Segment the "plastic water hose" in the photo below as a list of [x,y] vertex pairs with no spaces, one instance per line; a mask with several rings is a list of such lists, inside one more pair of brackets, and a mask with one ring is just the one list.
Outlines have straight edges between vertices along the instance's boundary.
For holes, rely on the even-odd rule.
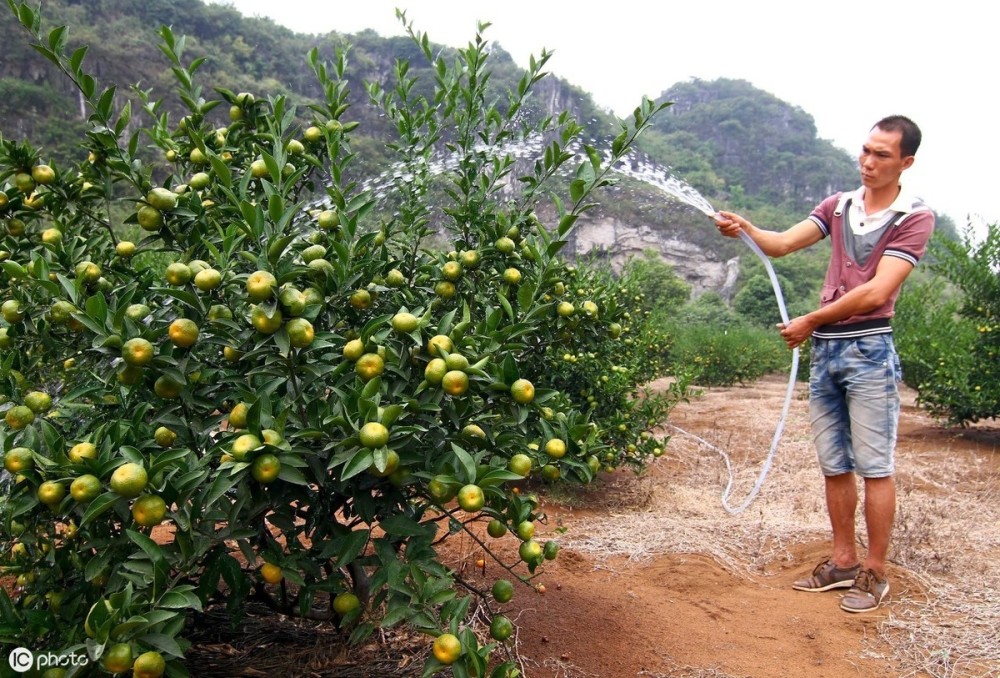
[[[797,346],[792,353],[792,360],[783,408],[772,438],[769,452],[756,482],[744,502],[735,508],[730,505],[729,501],[735,478],[731,462],[727,453],[701,438],[674,426],[673,428],[697,440],[721,455],[727,467],[728,481],[721,497],[721,503],[727,512],[734,515],[741,513],[751,504],[758,494],[772,465],[790,407],[798,372],[799,360],[799,350]],[[789,318],[780,285],[769,259],[760,248],[745,232],[741,230],[740,237],[763,262],[772,286],[783,322],[788,324]]]

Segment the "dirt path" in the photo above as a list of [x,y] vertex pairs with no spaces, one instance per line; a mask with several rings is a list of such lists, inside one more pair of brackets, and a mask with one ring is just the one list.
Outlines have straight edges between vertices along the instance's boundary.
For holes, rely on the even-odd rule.
[[[758,499],[740,516],[724,512],[719,498],[727,480],[723,458],[703,444],[667,426],[661,432],[673,435],[666,453],[643,478],[619,471],[592,492],[544,504],[550,519],[544,537],[561,541],[561,557],[546,568],[544,596],[521,587],[514,601],[520,606],[518,649],[529,678],[649,676],[775,677],[1000,676],[1000,659],[995,640],[1000,608],[989,599],[1000,584],[1000,429],[982,426],[964,434],[939,427],[913,406],[913,392],[906,392],[897,454],[899,509],[890,576],[891,602],[868,615],[849,615],[838,609],[839,591],[811,594],[793,591],[789,584],[827,554],[827,521],[808,431],[807,404],[801,391],[794,403],[777,458]],[[675,409],[669,423],[729,451],[738,477],[730,504],[740,504],[756,479],[781,408],[786,384],[777,376],[749,387],[710,390]],[[974,585],[959,575],[977,569]],[[485,580],[500,575],[487,570]]]

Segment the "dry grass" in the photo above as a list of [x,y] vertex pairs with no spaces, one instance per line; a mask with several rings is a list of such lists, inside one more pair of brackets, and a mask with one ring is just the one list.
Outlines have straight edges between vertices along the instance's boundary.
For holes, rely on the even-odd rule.
[[[752,578],[768,575],[774,564],[791,560],[788,546],[824,537],[828,532],[823,494],[803,408],[793,408],[780,449],[758,499],[743,513],[733,516],[724,511],[720,497],[728,479],[724,462],[705,442],[729,452],[736,475],[729,505],[739,505],[756,482],[778,414],[751,406],[744,410],[751,413],[744,421],[720,423],[708,430],[692,430],[702,441],[674,430],[667,453],[654,468],[652,492],[639,511],[634,507],[588,520],[586,531],[565,536],[564,545],[600,559],[607,568],[616,556],[640,562],[667,553],[705,553],[730,572]],[[906,676],[981,677],[1000,675],[1000,603],[994,597],[1000,586],[1000,476],[991,460],[967,453],[898,454],[897,458],[898,514],[891,559],[916,585],[908,592],[894,594],[895,606],[867,643],[867,655],[897,662]],[[710,670],[677,667],[663,676],[722,676]],[[697,411],[699,402],[686,406]]]

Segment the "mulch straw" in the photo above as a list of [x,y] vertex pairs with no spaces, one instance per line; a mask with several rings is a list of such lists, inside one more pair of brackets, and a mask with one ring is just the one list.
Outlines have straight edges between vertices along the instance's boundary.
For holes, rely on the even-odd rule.
[[[922,456],[903,449],[897,455],[898,510],[891,561],[903,579],[894,587],[889,616],[878,624],[878,633],[867,639],[867,656],[889,660],[902,667],[902,676],[963,677],[1000,676],[1000,477],[996,471],[966,454]],[[775,462],[757,500],[743,513],[732,517],[722,508],[720,496],[726,482],[725,465],[719,454],[692,438],[665,427],[671,438],[665,455],[652,467],[652,494],[640,504],[590,519],[561,538],[562,547],[590,554],[610,569],[620,557],[642,562],[669,553],[705,553],[730,572],[750,578],[767,577],[776,562],[791,560],[790,546],[823,538],[829,533],[824,500],[808,429],[807,406],[802,399],[793,406]],[[780,396],[763,403],[753,389],[713,389],[704,402],[697,398],[674,409],[677,425],[728,453],[737,472],[731,503],[738,504],[752,487],[767,452],[780,406]],[[714,398],[726,400],[725,411],[734,411],[733,400],[746,397],[746,419],[718,421],[712,413]],[[858,522],[864,524],[860,504]]]

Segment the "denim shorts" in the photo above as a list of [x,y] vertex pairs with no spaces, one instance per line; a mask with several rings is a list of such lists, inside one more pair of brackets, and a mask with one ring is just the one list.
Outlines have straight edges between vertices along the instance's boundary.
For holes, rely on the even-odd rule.
[[894,473],[894,457],[900,405],[898,385],[902,375],[891,332],[852,338],[812,339],[810,378],[810,416],[813,438],[821,470],[826,477],[852,472],[864,478],[888,477]]

